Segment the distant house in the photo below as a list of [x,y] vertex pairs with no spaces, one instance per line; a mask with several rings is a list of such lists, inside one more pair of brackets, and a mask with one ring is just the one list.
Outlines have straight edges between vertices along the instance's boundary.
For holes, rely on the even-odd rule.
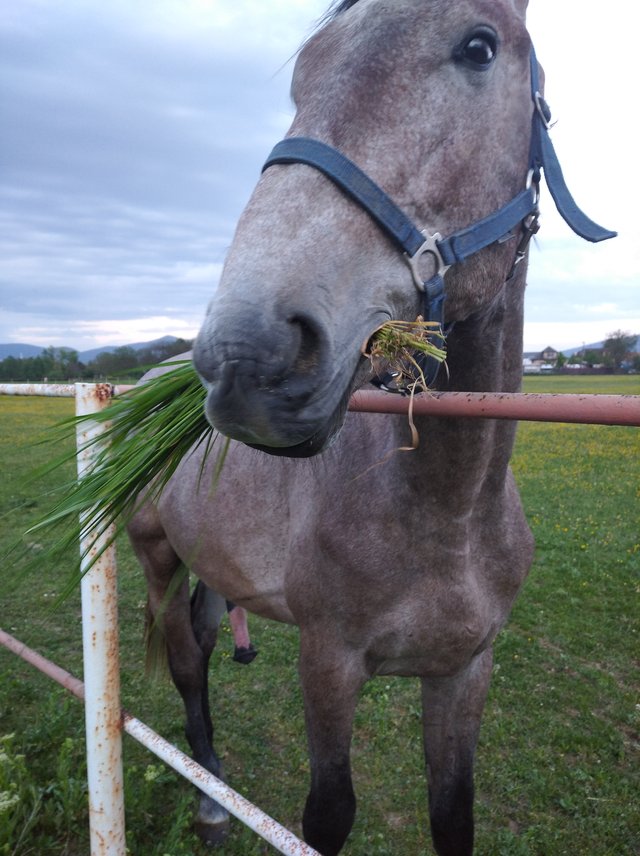
[[523,372],[527,374],[537,374],[544,371],[548,371],[555,366],[559,352],[549,346],[539,352],[525,352],[523,355]]
[[557,360],[559,354],[560,353],[553,348],[549,346],[541,352],[541,357],[544,363],[555,363]]

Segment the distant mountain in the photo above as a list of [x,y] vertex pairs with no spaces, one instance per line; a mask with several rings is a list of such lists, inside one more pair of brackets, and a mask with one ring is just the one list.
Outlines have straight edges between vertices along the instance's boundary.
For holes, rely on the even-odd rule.
[[[41,346],[37,346],[21,343],[7,343],[5,344],[0,344],[0,360],[10,357],[21,358],[26,358],[38,356],[44,350]],[[132,343],[125,346],[136,350],[170,344],[177,341],[177,337],[173,336],[165,336],[160,338],[145,342]],[[116,351],[119,346],[114,345],[101,347],[79,352],[79,358],[82,363],[86,364],[95,359],[100,353]]]
[[8,357],[22,358],[26,358],[38,356],[42,352],[43,348],[40,346],[36,346],[22,343],[10,343],[6,344],[0,344],[0,361]]
[[[604,346],[604,341],[582,345],[568,349],[563,349],[562,352],[567,358],[581,351],[596,350],[601,350]],[[636,336],[635,344],[631,349],[632,352],[640,352],[640,336]]]
[[[177,337],[173,336],[165,336],[157,339],[145,342],[130,343],[125,346],[134,350],[140,350],[148,348],[152,348],[158,346],[171,344],[177,341]],[[82,363],[87,364],[96,358],[99,354],[107,352],[115,352],[120,346],[106,346],[79,352],[79,358]]]
[[575,347],[562,349],[562,353],[567,357],[572,356],[580,351],[587,350],[597,350],[602,349],[604,345],[603,341],[600,342],[582,345]]

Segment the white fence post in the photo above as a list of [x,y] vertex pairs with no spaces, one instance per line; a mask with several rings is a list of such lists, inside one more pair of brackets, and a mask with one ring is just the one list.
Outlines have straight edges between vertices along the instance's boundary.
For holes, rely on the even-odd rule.
[[[103,548],[113,531],[106,532],[99,536],[85,527],[81,541],[81,550],[86,556],[82,563],[83,576],[81,585],[86,736],[89,797],[91,856],[126,856],[125,834],[120,693],[116,562],[114,545]],[[76,384],[76,415],[83,416],[98,412],[110,403],[111,387],[107,384]],[[87,443],[96,439],[104,429],[104,424],[89,419],[78,426],[76,439],[78,448],[78,477],[82,477],[91,466],[97,451],[94,442],[87,448]],[[90,570],[86,571],[89,560],[104,549]],[[83,524],[91,522],[91,511],[81,518]]]

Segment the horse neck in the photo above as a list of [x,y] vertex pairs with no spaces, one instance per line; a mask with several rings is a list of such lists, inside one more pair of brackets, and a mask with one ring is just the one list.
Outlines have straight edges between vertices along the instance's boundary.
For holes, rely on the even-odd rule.
[[481,312],[455,325],[447,341],[447,373],[441,370],[439,389],[457,391],[492,392],[514,392],[520,390],[522,377],[522,342],[525,269],[524,263],[512,279],[506,283],[491,304]]
[[[516,422],[487,419],[419,417],[414,420],[420,439],[417,451],[396,458],[420,484],[431,484],[441,497],[445,508],[449,498],[452,505],[451,511],[462,513],[476,505],[482,493],[504,483],[515,436]],[[485,311],[455,325],[448,341],[447,373],[441,370],[440,390],[483,392],[501,391],[512,392],[520,389],[522,373],[522,337],[525,264]]]

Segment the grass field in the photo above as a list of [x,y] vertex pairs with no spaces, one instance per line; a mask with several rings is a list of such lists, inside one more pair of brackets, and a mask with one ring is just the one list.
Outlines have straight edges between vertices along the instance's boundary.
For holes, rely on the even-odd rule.
[[[639,429],[521,423],[513,465],[537,544],[536,562],[507,627],[497,640],[495,673],[483,725],[477,763],[477,853],[481,856],[593,856],[640,854],[639,676],[640,616],[640,434]],[[87,854],[88,848],[82,705],[28,666],[0,648],[0,854]],[[301,701],[296,681],[296,630],[253,618],[250,626],[261,656],[247,669],[231,662],[232,640],[226,625],[213,661],[212,702],[217,714],[217,744],[231,785],[298,833],[308,774]],[[431,853],[421,752],[419,687],[415,680],[383,678],[367,684],[356,717],[353,762],[359,809],[355,826],[344,852],[349,856]],[[32,442],[73,409],[69,400],[0,397],[0,557],[47,507],[59,474],[34,483],[29,476],[52,452]],[[133,856],[200,856],[206,852],[191,832],[192,789],[125,736],[128,847]],[[6,557],[0,567],[0,626],[77,675],[82,676],[78,594],[53,612],[50,606],[66,580],[67,569],[43,563],[27,574]],[[182,705],[170,684],[149,684],[144,677],[142,643],[144,586],[126,542],[119,546],[119,569],[123,705],[184,749]],[[527,391],[640,393],[640,377],[527,377]],[[224,853],[246,856],[274,852],[236,822]],[[38,556],[47,542],[44,535],[25,539],[31,556]],[[70,464],[63,478],[74,478]]]

